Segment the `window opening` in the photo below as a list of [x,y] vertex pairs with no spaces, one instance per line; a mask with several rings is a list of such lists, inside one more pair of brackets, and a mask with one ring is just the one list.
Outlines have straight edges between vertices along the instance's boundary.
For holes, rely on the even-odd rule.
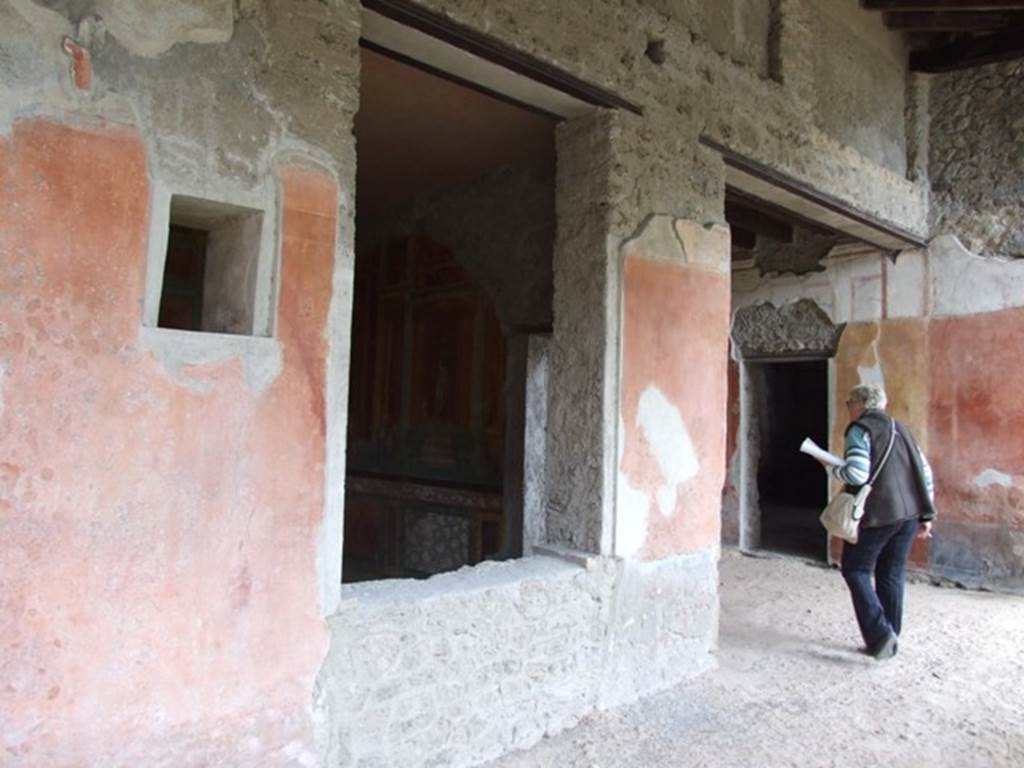
[[256,302],[256,285],[263,220],[262,211],[174,194],[171,198],[166,251],[157,323],[159,327],[193,331],[248,335],[254,334],[254,313]]
[[550,330],[554,228],[554,120],[378,52],[363,47],[361,101],[355,128],[358,149],[356,246],[344,525],[343,581],[428,576],[490,559],[522,554],[523,514],[522,472],[524,449],[527,333]]

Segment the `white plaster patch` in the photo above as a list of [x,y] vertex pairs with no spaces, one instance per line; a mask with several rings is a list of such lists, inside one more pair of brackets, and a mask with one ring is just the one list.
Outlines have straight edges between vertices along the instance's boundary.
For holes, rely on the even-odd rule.
[[858,366],[858,375],[860,384],[867,385],[874,385],[879,387],[885,392],[885,379],[883,370],[880,365],[876,338],[871,345],[872,353],[876,362],[873,366]]
[[932,279],[932,303],[934,316],[955,316],[976,314],[1024,306],[1024,262],[978,256],[965,248],[955,236],[946,235],[933,239],[928,250]]
[[615,523],[615,536],[614,555],[621,557],[633,557],[640,552],[646,541],[648,529],[648,521],[650,500],[648,495],[643,491],[633,487],[625,473],[619,471]]
[[927,292],[927,273],[925,267],[925,252],[921,250],[914,250],[900,253],[895,262],[887,265],[886,298],[887,316],[891,318],[904,318],[923,317],[927,311],[926,300]]
[[694,221],[678,220],[674,225],[685,255],[686,262],[690,264],[704,266],[723,273],[728,273],[730,268],[730,230],[728,226],[720,224],[703,226]]
[[234,25],[234,6],[231,0],[178,0],[172,4],[161,0],[97,0],[96,9],[110,31],[127,50],[140,56],[157,56],[179,43],[224,43],[231,39]]
[[139,338],[140,348],[150,353],[177,382],[196,392],[205,392],[209,387],[208,382],[189,375],[189,368],[196,366],[203,366],[236,358],[240,361],[247,385],[257,393],[262,393],[277,379],[282,369],[282,349],[277,339],[226,334],[188,332],[171,329],[141,327]]
[[637,422],[658,464],[665,482],[656,492],[659,511],[667,517],[674,513],[679,485],[688,481],[698,474],[700,465],[693,443],[680,412],[655,385],[649,385],[642,393],[639,402]]
[[628,256],[635,256],[650,260],[674,263],[681,263],[686,260],[686,256],[674,231],[672,218],[665,215],[653,215],[646,220],[636,235],[623,244],[622,251]]
[[1013,479],[1011,475],[999,471],[995,469],[989,468],[978,474],[973,480],[974,484],[980,487],[987,487],[993,485],[997,485],[1008,488],[1013,486]]
[[[618,557],[631,557],[638,554],[646,541],[650,500],[646,493],[632,486],[626,473],[620,470],[618,474],[617,485],[613,552]],[[620,414],[619,423],[617,453],[617,465],[621,467],[625,449],[623,437],[625,430],[624,421]]]

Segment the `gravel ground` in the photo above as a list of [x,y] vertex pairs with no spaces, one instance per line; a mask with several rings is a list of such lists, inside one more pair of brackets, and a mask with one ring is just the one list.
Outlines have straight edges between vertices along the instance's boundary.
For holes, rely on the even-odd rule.
[[847,592],[838,571],[795,559],[750,557],[726,550],[721,560],[721,619],[719,668],[693,681],[625,708],[590,716],[577,727],[491,764],[492,768],[573,768],[664,767],[765,768],[777,766],[825,767],[1024,768],[1024,597],[975,592],[911,582],[906,591],[903,634],[896,658],[880,663],[858,652],[860,641]]

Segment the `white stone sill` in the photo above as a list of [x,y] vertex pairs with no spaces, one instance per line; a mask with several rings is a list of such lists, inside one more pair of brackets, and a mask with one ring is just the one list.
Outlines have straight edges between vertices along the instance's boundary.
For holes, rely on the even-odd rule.
[[259,392],[264,389],[280,374],[282,358],[281,345],[276,338],[205,332],[188,331],[156,327],[140,326],[139,346],[143,350],[151,353],[171,375],[177,378],[185,375],[188,367],[206,365],[236,358],[241,362],[248,384]]
[[590,568],[596,557],[552,548],[536,555],[508,561],[486,561],[475,566],[466,566],[456,571],[436,575],[424,580],[410,579],[393,579],[342,585],[340,613],[357,603],[364,607],[383,607],[398,604],[412,604],[444,597],[467,595],[491,589],[508,587],[529,580],[551,580],[570,577]]

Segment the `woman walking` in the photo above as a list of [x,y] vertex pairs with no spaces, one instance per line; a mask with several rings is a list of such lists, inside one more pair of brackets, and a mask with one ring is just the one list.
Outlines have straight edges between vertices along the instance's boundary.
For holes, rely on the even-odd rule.
[[932,470],[909,429],[885,413],[886,394],[879,386],[860,385],[851,389],[846,404],[850,420],[845,434],[844,465],[832,469],[834,477],[844,483],[854,492],[868,481],[876,467],[882,466],[867,498],[856,545],[844,542],[841,566],[842,575],[850,591],[858,624],[865,643],[865,651],[880,662],[896,655],[901,628],[906,567],[913,540],[930,538],[935,514]]

